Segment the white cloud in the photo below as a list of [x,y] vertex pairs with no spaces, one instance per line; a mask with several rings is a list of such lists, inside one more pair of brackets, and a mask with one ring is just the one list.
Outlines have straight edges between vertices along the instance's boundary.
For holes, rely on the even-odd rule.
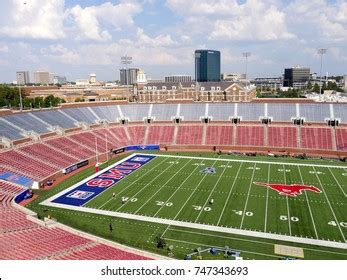
[[100,41],[106,41],[112,38],[110,31],[106,29],[110,26],[114,30],[120,30],[131,27],[134,24],[133,17],[134,16],[142,11],[141,5],[135,1],[122,1],[117,6],[109,2],[104,3],[98,6],[90,6],[82,9],[78,4],[66,13],[71,16],[78,29],[78,38],[83,39],[85,38]]
[[9,52],[9,49],[7,45],[5,44],[0,43],[0,53],[3,52],[1,53],[5,53]]
[[294,16],[289,18],[289,22],[291,26],[301,37],[310,38],[315,41],[319,42],[324,41],[330,42],[335,41],[347,41],[347,3],[344,1],[338,1],[335,3],[330,3],[324,0],[314,0],[310,1],[300,0],[296,0],[287,7],[286,12]]
[[140,28],[138,28],[137,33],[137,43],[139,46],[146,47],[168,47],[172,46],[177,45],[177,42],[173,41],[170,35],[166,34],[161,34],[153,38],[145,34],[144,30]]
[[36,0],[26,1],[25,5],[23,1],[7,0],[2,0],[1,2],[2,8],[0,12],[0,33],[10,37],[21,38],[50,39],[56,39],[65,37],[63,25],[64,19],[64,0]]
[[178,14],[183,15],[185,25],[189,26],[191,30],[201,34],[207,34],[209,39],[228,40],[250,40],[265,41],[287,39],[295,38],[295,35],[289,32],[286,23],[286,14],[273,4],[274,1],[264,0],[248,0],[244,3],[240,4],[235,0],[192,0],[191,5],[186,5],[184,0],[167,0],[167,5]]
[[82,61],[81,60],[80,56],[75,51],[67,49],[67,48],[60,44],[56,44],[58,45],[50,45],[48,49],[43,49],[43,54],[46,58],[50,58],[57,61],[61,63],[70,64],[78,64]]
[[207,16],[209,15],[213,17],[217,17],[221,15],[230,15],[238,5],[236,0],[190,0],[188,6],[186,0],[167,0],[166,3],[169,8],[176,12],[177,12],[185,17],[188,16]]
[[286,24],[285,13],[281,12],[278,8],[272,5],[268,5],[256,0],[248,0],[244,5],[240,5],[237,12],[230,19],[222,20],[217,20],[214,25],[214,29],[210,35],[210,39],[239,40],[250,40],[267,41],[285,39],[291,39],[295,37],[292,33],[288,32]]

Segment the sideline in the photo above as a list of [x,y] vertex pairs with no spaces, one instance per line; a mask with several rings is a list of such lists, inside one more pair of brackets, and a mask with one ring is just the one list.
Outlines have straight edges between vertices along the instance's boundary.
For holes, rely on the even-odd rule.
[[338,242],[312,239],[300,237],[295,237],[287,235],[282,235],[270,233],[266,233],[257,231],[245,230],[227,227],[217,226],[212,225],[173,220],[148,216],[139,215],[96,209],[66,205],[59,204],[50,202],[46,200],[40,204],[46,206],[60,208],[77,211],[103,215],[134,220],[163,224],[181,227],[198,229],[217,232],[228,233],[246,236],[278,240],[282,241],[300,243],[312,245],[328,247],[342,249],[347,249],[347,243]]

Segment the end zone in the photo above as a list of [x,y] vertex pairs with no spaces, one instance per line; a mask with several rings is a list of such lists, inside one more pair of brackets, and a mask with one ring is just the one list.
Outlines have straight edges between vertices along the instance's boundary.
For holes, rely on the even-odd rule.
[[43,202],[41,204],[45,205],[52,204],[61,204],[75,206],[82,206],[106,190],[119,182],[124,178],[140,168],[155,158],[155,155],[133,154],[118,162],[94,174],[63,191]]

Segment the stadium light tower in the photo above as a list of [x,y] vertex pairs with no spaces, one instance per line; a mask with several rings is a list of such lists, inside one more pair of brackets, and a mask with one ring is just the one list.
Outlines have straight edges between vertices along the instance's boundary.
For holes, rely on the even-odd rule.
[[20,106],[20,110],[22,113],[23,107],[22,96],[21,92],[21,88],[20,83],[18,87],[19,92]]
[[245,52],[241,55],[243,55],[244,58],[245,56],[245,73],[246,85],[247,87],[247,79],[248,63],[248,57],[252,56],[251,55],[251,53],[249,52]]
[[320,56],[320,87],[319,94],[322,94],[322,72],[323,60],[323,56],[327,51],[327,49],[318,49],[318,53]]
[[132,57],[126,55],[121,57],[121,62],[124,66],[125,65],[126,70],[125,77],[126,82],[125,82],[128,89],[128,97],[130,100],[130,94],[128,85],[129,83],[128,66],[128,65],[132,64]]

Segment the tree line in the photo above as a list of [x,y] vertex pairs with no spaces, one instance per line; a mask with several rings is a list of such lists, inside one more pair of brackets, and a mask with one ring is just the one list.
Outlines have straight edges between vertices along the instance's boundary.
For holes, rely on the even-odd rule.
[[[27,96],[22,93],[22,100],[23,108],[27,109],[34,108],[41,108],[56,107],[60,104],[65,102],[63,99],[50,95],[44,98],[40,97],[31,98]],[[19,88],[15,87],[11,87],[4,85],[0,85],[0,108],[6,108],[15,109],[20,107],[20,99]]]

